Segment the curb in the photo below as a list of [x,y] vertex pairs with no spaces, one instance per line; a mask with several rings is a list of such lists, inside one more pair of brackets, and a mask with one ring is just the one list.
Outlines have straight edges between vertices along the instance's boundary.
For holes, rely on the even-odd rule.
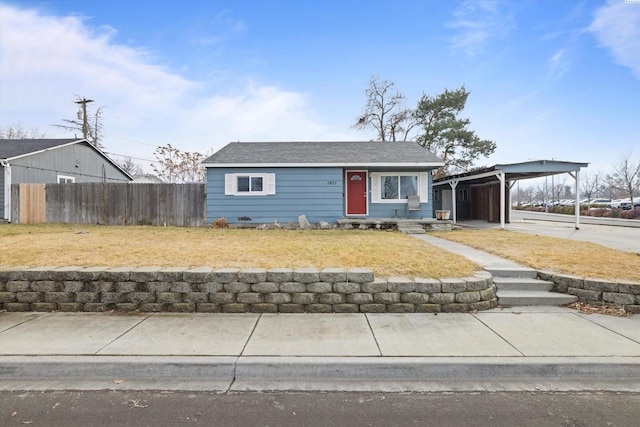
[[87,356],[0,356],[0,390],[180,390],[224,392],[233,391],[347,391],[422,392],[461,391],[558,391],[595,390],[629,392],[640,392],[640,358],[636,357],[349,357],[237,357]]

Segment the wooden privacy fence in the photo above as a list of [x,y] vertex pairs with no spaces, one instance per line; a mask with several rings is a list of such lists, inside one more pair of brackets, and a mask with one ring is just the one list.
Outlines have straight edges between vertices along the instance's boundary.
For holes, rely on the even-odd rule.
[[203,226],[206,222],[206,197],[205,184],[138,184],[116,183],[68,183],[64,184],[12,184],[12,220],[17,223],[60,223],[122,225],[189,226]]

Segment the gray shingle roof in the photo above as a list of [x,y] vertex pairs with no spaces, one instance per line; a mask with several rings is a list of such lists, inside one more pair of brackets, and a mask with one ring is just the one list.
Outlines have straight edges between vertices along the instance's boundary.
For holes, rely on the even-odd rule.
[[237,165],[262,165],[266,164],[295,165],[315,164],[348,165],[370,165],[399,164],[431,166],[438,166],[442,164],[442,160],[414,142],[234,142],[227,145],[209,157],[202,163],[206,166],[219,167],[230,164]]
[[8,159],[48,149],[78,141],[76,137],[75,139],[0,139],[0,159]]

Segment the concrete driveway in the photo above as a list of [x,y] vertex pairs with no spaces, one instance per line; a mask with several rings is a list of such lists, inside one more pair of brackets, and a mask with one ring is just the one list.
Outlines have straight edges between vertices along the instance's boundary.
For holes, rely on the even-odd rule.
[[[618,250],[640,254],[640,220],[628,220],[628,226],[621,226],[619,221],[612,225],[604,218],[600,218],[597,224],[583,222],[581,217],[580,230],[575,229],[572,216],[558,215],[534,212],[512,211],[511,222],[504,227],[508,230],[527,233],[595,243]],[[460,221],[459,225],[475,228],[499,228],[501,225],[482,221]]]

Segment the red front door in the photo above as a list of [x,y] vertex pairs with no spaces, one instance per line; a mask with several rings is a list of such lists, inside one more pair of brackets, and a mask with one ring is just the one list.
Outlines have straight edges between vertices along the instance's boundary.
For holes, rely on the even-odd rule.
[[363,171],[354,172],[348,171],[346,175],[347,181],[346,189],[347,207],[347,215],[367,215],[367,173]]

